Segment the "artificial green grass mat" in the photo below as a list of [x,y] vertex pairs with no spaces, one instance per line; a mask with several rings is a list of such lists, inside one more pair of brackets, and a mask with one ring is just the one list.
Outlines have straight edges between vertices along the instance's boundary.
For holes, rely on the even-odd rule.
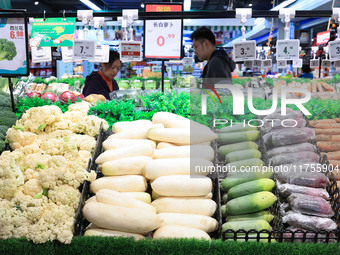
[[77,254],[81,255],[96,254],[104,255],[107,254],[155,254],[160,255],[168,254],[185,255],[190,254],[205,255],[210,254],[222,255],[227,255],[248,254],[246,255],[259,254],[263,255],[270,254],[294,255],[309,254],[317,255],[326,254],[332,255],[339,254],[340,248],[340,243],[332,244],[293,243],[278,243],[236,242],[232,241],[228,242],[224,242],[220,240],[207,241],[190,239],[179,239],[157,240],[146,239],[138,241],[128,238],[94,237],[75,237],[70,244],[63,244],[56,242],[49,242],[42,244],[34,244],[24,239],[14,239],[0,240],[0,254],[21,254],[32,254],[36,255],[45,254],[52,255]]

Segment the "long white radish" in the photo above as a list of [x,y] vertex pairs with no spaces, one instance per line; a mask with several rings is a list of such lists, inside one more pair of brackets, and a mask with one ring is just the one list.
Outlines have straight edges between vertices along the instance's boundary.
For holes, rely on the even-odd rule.
[[97,202],[99,202],[118,206],[134,208],[139,208],[149,210],[156,212],[156,209],[151,205],[136,199],[133,197],[127,194],[118,192],[113,190],[105,189],[100,189],[96,194],[96,198]]
[[208,160],[200,158],[164,158],[162,159],[157,159],[150,161],[145,165],[144,171],[144,175],[148,180],[153,180],[161,176],[178,175],[188,175],[192,174],[197,175],[206,175],[210,173],[214,166],[212,162]]
[[151,197],[149,193],[145,192],[121,192],[122,194],[126,194],[130,196],[134,197],[134,198],[146,203],[151,204]]
[[112,126],[112,132],[115,133],[121,132],[132,128],[146,126],[151,126],[152,124],[153,123],[149,120],[143,119],[139,120],[131,121],[127,121],[115,122]]
[[181,213],[194,214],[203,215],[211,217],[215,213],[217,206],[215,202],[211,199],[197,198],[188,198],[162,197],[152,201],[151,205],[155,207],[158,213]]
[[166,225],[178,225],[195,228],[200,229],[208,233],[212,232],[218,229],[218,221],[215,219],[211,217],[203,215],[192,214],[176,213],[160,213],[157,215],[161,218],[161,223],[160,227],[162,227]]
[[101,172],[106,176],[132,175],[142,175],[146,164],[154,159],[150,158],[152,157],[144,156],[133,156],[135,157],[130,157],[122,158],[104,162],[101,166]]
[[[205,196],[199,197],[179,197],[182,198],[203,198],[212,199],[213,195],[211,191],[210,193]],[[152,191],[152,196],[151,196],[153,200],[156,200],[158,198],[163,197],[165,196],[162,196],[157,193],[153,190]],[[177,197],[172,197],[175,198],[179,198]]]
[[149,126],[142,126],[125,130],[118,133],[116,133],[110,136],[110,139],[146,139],[147,137],[147,133],[150,128],[164,128],[163,124],[157,123],[159,124],[153,124]]
[[190,120],[186,118],[176,114],[168,112],[158,112],[153,114],[152,121],[154,123],[161,123],[163,124],[165,128],[190,128]]
[[125,232],[107,229],[101,228],[90,228],[85,231],[84,236],[93,236],[116,237],[125,237],[129,238],[131,237],[135,239],[135,240],[139,240],[145,238],[143,235],[132,233]]
[[212,147],[206,144],[196,144],[192,145],[174,146],[161,149],[156,149],[154,152],[153,158],[155,159],[166,158],[181,158],[188,157],[194,158],[192,157],[202,158],[206,159],[210,161],[213,161],[214,157],[214,151]]
[[173,175],[169,176],[163,176],[156,178],[151,184],[152,189],[157,193],[162,196],[204,196],[210,193],[212,189],[212,182],[210,178],[205,176],[189,175]]
[[176,225],[166,225],[156,230],[153,235],[153,239],[170,238],[193,238],[200,239],[211,240],[210,236],[205,232],[204,231],[199,229],[182,226]]
[[98,226],[103,228],[116,230],[126,232],[142,234],[145,234],[157,228],[160,224],[160,220],[157,214],[149,210],[142,209],[138,208],[131,208],[118,206],[96,202],[86,203],[83,209],[83,215],[89,222],[93,223]]
[[117,149],[109,150],[107,150],[100,154],[95,161],[97,165],[98,164],[102,164],[105,162],[113,160],[118,159],[135,156],[145,156],[152,157],[154,152],[154,149],[152,145],[142,143],[144,144],[132,145],[128,146]]
[[91,183],[90,188],[93,193],[97,193],[100,189],[110,189],[121,192],[142,192],[146,191],[147,187],[147,185],[146,181],[144,177],[139,175],[127,175],[125,176],[118,176],[104,177],[96,179],[95,181]]
[[163,142],[159,142],[156,147],[156,149],[162,149],[172,147],[178,146],[176,145],[171,143]]
[[103,149],[106,150],[113,149],[117,149],[122,147],[140,144],[146,143],[150,143],[155,149],[156,145],[156,142],[152,140],[148,139],[110,139],[111,136],[109,136],[103,143]]

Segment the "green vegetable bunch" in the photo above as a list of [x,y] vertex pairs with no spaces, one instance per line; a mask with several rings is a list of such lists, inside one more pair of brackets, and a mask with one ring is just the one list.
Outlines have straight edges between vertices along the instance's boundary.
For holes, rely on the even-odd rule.
[[15,44],[11,41],[9,41],[6,39],[0,39],[0,61],[7,60],[11,61],[17,54],[16,48]]

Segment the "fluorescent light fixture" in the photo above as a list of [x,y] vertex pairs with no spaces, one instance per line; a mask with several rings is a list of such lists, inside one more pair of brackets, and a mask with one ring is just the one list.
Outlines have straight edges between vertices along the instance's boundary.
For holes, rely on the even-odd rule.
[[37,1],[35,1],[34,4],[37,5],[40,3]]
[[145,7],[144,3],[141,3],[141,8],[144,8]]
[[297,0],[287,0],[285,1],[271,9],[272,10],[276,11],[282,8],[284,8],[289,5],[296,1]]
[[251,3],[250,2],[249,7],[252,7],[253,4]]
[[102,9],[100,8],[90,1],[88,0],[80,0],[80,1],[91,9],[96,11],[100,11]]
[[184,5],[183,3],[184,7],[184,11],[189,11],[191,8],[191,0],[184,0]]

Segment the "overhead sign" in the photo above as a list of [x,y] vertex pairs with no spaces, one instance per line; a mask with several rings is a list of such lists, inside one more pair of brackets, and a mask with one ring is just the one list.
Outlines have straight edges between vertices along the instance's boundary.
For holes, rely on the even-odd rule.
[[[144,57],[151,59],[181,59],[182,56],[183,21],[182,19],[168,19],[164,20],[144,20],[144,28],[145,33],[144,38]],[[145,4],[145,12],[156,11],[161,12],[182,11],[182,4]]]
[[76,18],[47,18],[45,19],[34,19],[32,25],[31,39],[30,46],[33,47],[46,47],[69,46],[73,46],[75,25]]
[[328,43],[329,39],[330,41],[330,31],[326,31],[318,33],[317,32],[317,36],[316,40],[317,40],[316,44],[319,45],[325,44]]
[[120,58],[122,62],[137,61],[142,61],[142,49],[141,42],[139,41],[120,41]]
[[8,18],[0,18],[0,36],[2,49],[6,49],[6,51],[2,50],[0,58],[0,76],[27,76],[29,72],[28,61],[28,53],[27,44],[28,38],[27,34],[26,13],[25,11],[18,11],[18,17]]

